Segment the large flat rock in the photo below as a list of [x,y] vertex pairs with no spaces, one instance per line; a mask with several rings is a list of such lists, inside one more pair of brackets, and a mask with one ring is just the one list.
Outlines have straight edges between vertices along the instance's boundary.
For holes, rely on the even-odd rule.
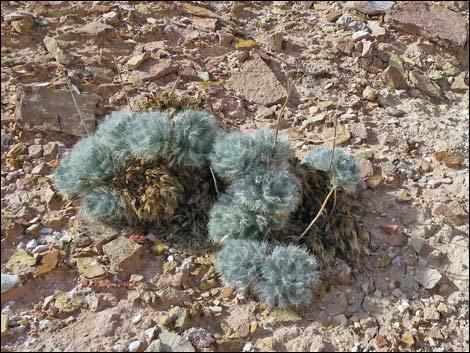
[[19,98],[16,109],[16,119],[23,122],[27,127],[56,131],[67,133],[77,136],[87,136],[86,130],[90,133],[94,131],[96,123],[95,114],[96,107],[100,97],[94,94],[90,94],[74,95],[76,101],[84,121],[81,119],[73,100],[70,92],[66,90],[58,90],[46,87],[36,87],[24,86],[19,89]]
[[285,98],[287,94],[286,90],[266,63],[259,57],[252,60],[245,62],[239,72],[233,74],[231,78],[227,81],[226,87],[234,91],[237,95],[242,96],[246,99],[253,102],[265,105],[271,105],[276,103]]
[[463,47],[467,40],[468,34],[467,23],[465,17],[444,7],[432,4],[422,1],[412,1],[404,3],[398,3],[386,13],[385,20],[395,27],[399,29],[412,34],[423,35],[447,45]]

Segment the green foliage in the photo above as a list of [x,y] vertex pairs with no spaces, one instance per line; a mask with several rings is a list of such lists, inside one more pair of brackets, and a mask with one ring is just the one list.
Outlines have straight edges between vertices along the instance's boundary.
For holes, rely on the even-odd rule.
[[90,217],[96,219],[106,222],[121,224],[123,223],[132,224],[134,221],[133,217],[130,213],[130,209],[120,194],[116,191],[107,187],[97,187],[86,194],[82,201],[82,207],[85,214]]
[[286,161],[294,157],[294,152],[289,144],[288,136],[282,135],[278,135],[278,139],[273,154],[273,149],[275,138],[275,130],[269,129],[271,130],[259,130],[252,133],[251,134],[252,137],[257,143],[260,155],[260,161],[264,163],[281,163]]
[[230,186],[228,192],[232,194],[237,203],[241,204],[248,209],[254,212],[275,217],[283,218],[293,211],[300,201],[300,183],[297,177],[290,172],[287,165],[285,164],[279,166],[262,168],[253,171],[245,177],[239,180]]
[[308,303],[313,298],[312,285],[319,280],[319,275],[316,257],[310,254],[303,248],[293,245],[284,245],[270,246],[266,243],[253,240],[230,240],[224,247],[218,255],[217,268],[224,283],[243,293],[255,291],[261,302],[271,309],[276,308],[284,308]]
[[334,159],[330,170],[329,170],[332,154],[333,153],[332,149],[318,149],[311,152],[302,160],[302,164],[307,165],[310,169],[324,171],[329,173],[333,184],[338,186],[349,192],[354,192],[355,189],[360,180],[359,170],[354,157],[346,153],[341,149],[336,149],[334,155]]
[[130,126],[135,119],[136,115],[132,111],[123,110],[113,114],[100,124],[95,134],[98,140],[112,152],[115,159],[120,160],[124,160],[130,157],[129,144],[127,140],[130,131]]
[[280,229],[282,225],[282,220],[278,217],[271,215],[266,215],[258,212],[252,211],[241,205],[236,203],[230,195],[224,194],[214,205],[210,212],[210,219],[208,224],[208,228],[210,239],[216,243],[225,243],[232,239],[266,239],[272,231]]
[[224,283],[235,288],[243,294],[253,288],[260,279],[262,265],[269,251],[269,247],[266,243],[243,240],[230,240],[219,253],[217,259],[217,264],[220,275]]
[[261,269],[261,279],[256,286],[256,291],[261,301],[269,308],[283,308],[308,303],[312,298],[312,286],[319,278],[319,274],[317,270],[318,265],[315,256],[311,255],[304,249],[294,245],[281,245],[275,247],[270,256],[265,259]]
[[150,112],[141,114],[129,124],[127,132],[126,142],[133,157],[137,159],[154,160],[167,155],[172,132],[172,125],[167,115],[160,112]]
[[213,151],[210,157],[212,166],[215,172],[227,181],[236,181],[257,168],[272,164],[279,164],[286,161],[293,156],[293,152],[288,143],[287,137],[279,136],[277,144],[273,154],[273,147],[275,136],[275,130],[262,130],[249,134],[245,134],[237,132],[219,136],[215,142]]
[[259,158],[256,142],[251,136],[238,132],[234,132],[229,134],[220,134],[217,138],[214,145],[213,151],[210,156],[211,160],[211,165],[215,172],[223,178],[229,181],[238,180],[255,167]]
[[71,152],[62,162],[55,173],[55,181],[58,188],[67,195],[75,195],[92,189],[96,184],[93,180],[111,177],[123,167],[121,159],[116,159],[111,150],[101,143],[97,136],[90,136],[79,141],[74,147]]
[[205,112],[193,110],[180,111],[175,117],[174,122],[174,139],[170,151],[170,160],[171,164],[179,164],[192,167],[201,167],[206,164],[208,155],[211,151],[216,136],[215,121],[213,117]]
[[[80,196],[83,200],[83,206],[85,213],[92,217],[114,223],[120,223],[124,220],[132,224],[143,219],[147,222],[158,221],[163,214],[162,210],[176,209],[177,205],[168,196],[175,194],[182,195],[185,189],[168,170],[168,165],[175,164],[179,167],[201,168],[206,164],[215,138],[215,120],[210,115],[199,111],[189,110],[178,113],[172,122],[166,114],[159,112],[151,112],[140,114],[127,111],[116,112],[99,126],[95,134],[79,141],[54,173],[57,187],[64,193],[71,196]],[[199,180],[196,173],[193,181]],[[123,188],[124,184],[134,186]]]
[[288,214],[295,209],[300,200],[300,181],[289,171],[286,160],[293,156],[293,152],[289,146],[286,138],[279,137],[277,145],[273,152],[275,130],[265,130],[246,134],[238,132],[221,135],[216,140],[211,158],[211,165],[215,172],[226,180],[233,182],[223,197],[216,203],[211,211],[209,225],[209,234],[212,241],[219,243],[223,243],[231,239],[267,239],[273,231],[280,229],[287,219]]

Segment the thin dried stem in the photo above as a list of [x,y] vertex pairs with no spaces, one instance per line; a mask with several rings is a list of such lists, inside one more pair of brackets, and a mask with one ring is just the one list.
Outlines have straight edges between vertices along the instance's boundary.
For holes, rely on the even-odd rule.
[[337,186],[336,185],[332,187],[332,188],[324,200],[320,209],[315,217],[304,231],[300,236],[299,239],[302,239],[308,232],[315,223],[318,220],[326,206],[327,202],[332,194],[336,190]]
[[212,176],[215,188],[217,196],[219,197],[220,195],[219,191],[218,186],[215,175],[213,171],[212,167],[209,166],[210,171]]
[[299,140],[309,142],[315,144],[324,144],[322,143],[333,141],[337,139],[336,137],[330,139],[320,140],[316,140],[300,137],[296,138],[293,138],[293,140]]
[[288,79],[287,86],[287,95],[285,100],[278,114],[277,118],[275,136],[274,142],[272,148],[272,153],[274,154],[277,143],[279,130],[280,128],[280,122],[291,95],[294,84],[295,83],[289,80]]
[[305,74],[304,74],[296,80],[294,81],[288,80],[287,85],[287,95],[283,105],[282,106],[277,117],[275,136],[274,142],[272,148],[272,154],[274,154],[276,146],[277,146],[278,137],[280,126],[280,122],[283,115],[285,109],[290,99],[292,92],[293,88],[296,84],[298,82],[304,78]]
[[334,128],[334,134],[333,143],[332,154],[329,167],[328,170],[329,172],[331,169],[333,164],[335,152],[336,147],[337,131],[337,127],[338,113],[337,111],[335,115]]
[[337,189],[335,188],[333,196],[333,205],[328,217],[328,219],[330,219],[334,212],[336,206],[337,200]]
[[79,115],[81,123],[88,137],[90,135],[87,127],[85,123],[84,119],[80,110],[77,102],[74,95],[70,82],[68,78],[65,70],[62,70],[62,72],[65,78],[66,83],[70,93],[76,109]]
[[119,78],[123,93],[124,93],[127,103],[129,110],[130,110],[133,112],[134,112],[131,106],[129,98],[125,89],[124,82],[122,78],[121,71],[119,66],[113,57],[113,61],[117,69]]
[[177,86],[181,81],[180,77],[178,76],[170,92],[169,93],[169,98],[171,101],[171,97],[172,98],[175,91],[177,87]]

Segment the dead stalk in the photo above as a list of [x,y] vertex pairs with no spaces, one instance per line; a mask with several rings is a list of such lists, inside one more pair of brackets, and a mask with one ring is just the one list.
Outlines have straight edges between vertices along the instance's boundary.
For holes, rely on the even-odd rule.
[[337,133],[337,127],[338,113],[337,110],[335,114],[334,127],[334,134],[333,143],[332,154],[329,167],[328,170],[329,171],[331,170],[334,158],[336,145]]
[[220,196],[218,187],[215,175],[211,167],[209,166],[210,171],[212,176],[215,188],[217,196],[219,197]]
[[299,239],[301,239],[305,236],[321,215],[326,206],[327,202],[332,194],[336,189],[337,186],[333,186],[324,200],[322,205],[320,209],[315,217],[301,235],[300,235]]
[[127,103],[128,106],[130,111],[134,112],[131,106],[129,98],[125,89],[124,82],[122,78],[121,71],[119,66],[117,62],[116,62],[113,57],[113,61],[117,69],[119,78],[123,93],[124,93]]
[[277,144],[279,130],[280,126],[280,122],[291,95],[294,84],[294,82],[290,80],[288,80],[287,85],[287,95],[285,100],[278,114],[277,118],[274,142],[272,148],[273,155]]
[[88,129],[86,125],[83,117],[79,108],[78,104],[76,100],[70,83],[65,70],[61,72],[64,74],[64,75],[66,83],[70,93],[76,109],[79,115],[81,123],[88,137],[90,135]]

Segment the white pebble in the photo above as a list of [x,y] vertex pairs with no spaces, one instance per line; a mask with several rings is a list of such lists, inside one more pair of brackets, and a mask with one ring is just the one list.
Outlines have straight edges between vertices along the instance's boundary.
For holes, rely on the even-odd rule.
[[38,245],[37,241],[34,239],[31,240],[26,243],[26,249],[30,250],[34,248]]
[[48,250],[49,248],[49,246],[47,245],[39,245],[35,247],[32,251],[34,253],[42,253]]
[[143,341],[137,340],[128,345],[129,352],[137,352],[141,346]]
[[222,307],[218,306],[210,306],[209,308],[212,312],[217,313],[223,312],[222,311]]
[[132,322],[135,326],[137,324],[142,320],[142,316],[141,314],[137,314],[133,319]]
[[54,230],[52,228],[46,227],[42,227],[44,228],[41,228],[39,232],[44,235],[46,235],[51,234]]

